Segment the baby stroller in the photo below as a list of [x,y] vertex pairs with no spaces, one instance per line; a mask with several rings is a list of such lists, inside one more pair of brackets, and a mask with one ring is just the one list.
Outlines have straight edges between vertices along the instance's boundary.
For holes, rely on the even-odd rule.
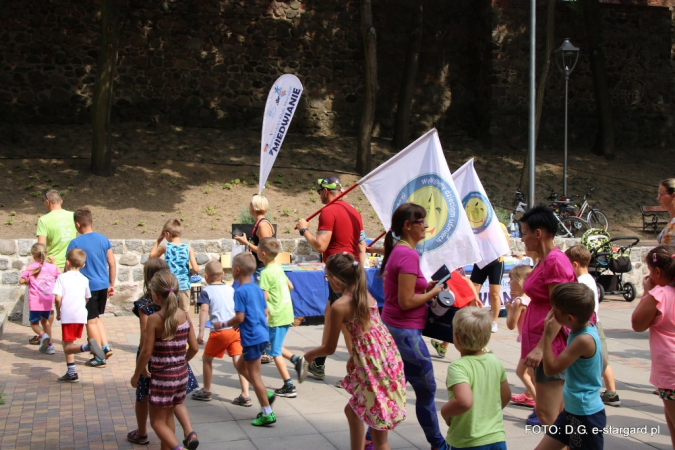
[[[636,288],[631,282],[623,282],[622,275],[632,270],[630,255],[631,248],[640,242],[638,237],[621,237],[611,238],[608,232],[602,229],[591,228],[584,233],[581,240],[582,245],[586,246],[591,253],[591,261],[589,265],[589,273],[593,276],[598,288],[598,300],[602,301],[605,294],[621,294],[627,302],[632,302],[636,296]],[[623,241],[625,245],[612,244]]]

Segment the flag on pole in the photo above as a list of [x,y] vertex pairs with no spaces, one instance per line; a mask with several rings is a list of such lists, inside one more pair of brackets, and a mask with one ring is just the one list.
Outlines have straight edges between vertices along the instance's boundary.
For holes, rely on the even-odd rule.
[[403,203],[412,202],[425,208],[427,212],[426,219],[428,226],[425,240],[418,242],[417,250],[421,257],[420,262],[422,271],[428,278],[444,263],[450,268],[461,267],[475,262],[481,259],[478,247],[442,150],[437,131],[432,129],[389,160],[361,179],[358,183],[375,210],[386,230],[390,228],[393,212]]
[[262,192],[272,167],[280,149],[300,99],[303,89],[301,82],[295,75],[285,74],[278,78],[269,92],[264,112],[261,142],[261,152],[259,182],[259,194]]
[[476,263],[481,269],[491,262],[510,252],[509,244],[497,218],[481,182],[475,170],[473,157],[456,171],[452,176],[461,198],[463,206],[476,239],[482,259]]

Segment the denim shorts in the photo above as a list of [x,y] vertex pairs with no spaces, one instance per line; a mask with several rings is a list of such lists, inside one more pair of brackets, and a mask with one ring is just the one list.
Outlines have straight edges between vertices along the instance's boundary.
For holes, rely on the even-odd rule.
[[602,410],[596,413],[588,415],[576,415],[563,410],[559,415],[552,426],[548,427],[546,433],[549,436],[567,445],[570,449],[597,450],[603,449],[604,443],[603,429],[608,425],[604,408]]
[[250,361],[260,359],[262,355],[264,350],[265,350],[269,343],[267,342],[256,344],[249,346],[243,346],[243,357],[245,361]]
[[29,316],[29,322],[32,323],[36,323],[40,321],[42,317],[43,318],[47,320],[50,318],[51,312],[52,311],[30,311]]
[[286,326],[270,327],[268,329],[269,333],[269,337],[270,343],[267,349],[267,354],[272,357],[282,356],[282,349],[284,340],[289,329],[291,325],[284,325]]

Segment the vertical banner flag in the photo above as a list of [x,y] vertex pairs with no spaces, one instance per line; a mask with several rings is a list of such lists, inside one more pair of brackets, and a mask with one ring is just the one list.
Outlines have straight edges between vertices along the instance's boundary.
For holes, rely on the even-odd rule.
[[429,277],[440,267],[445,264],[452,269],[474,263],[481,259],[479,250],[446,161],[436,129],[432,129],[389,160],[357,182],[375,210],[386,230],[390,228],[393,212],[403,203],[412,202],[425,208],[427,212],[426,219],[428,226],[425,239],[419,242],[416,249],[420,255],[420,265],[425,276]]
[[491,262],[504,255],[508,254],[510,249],[507,239],[502,229],[475,169],[472,158],[456,171],[452,177],[462,199],[462,204],[467,215],[478,245],[482,259],[476,263],[481,269]]
[[272,167],[280,149],[300,99],[303,89],[301,82],[295,75],[285,74],[277,79],[268,95],[263,120],[261,143],[261,152],[259,182],[259,194],[262,192]]

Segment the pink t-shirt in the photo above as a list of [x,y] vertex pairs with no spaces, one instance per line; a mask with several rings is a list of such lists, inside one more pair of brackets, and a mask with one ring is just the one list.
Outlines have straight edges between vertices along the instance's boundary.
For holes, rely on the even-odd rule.
[[[517,323],[517,327],[518,333],[517,342],[521,342],[522,340],[522,335],[523,327],[525,316],[525,312],[521,312],[518,319]],[[529,305],[530,301],[529,297],[525,296],[521,296],[523,297],[518,297],[515,299],[519,299],[521,303],[521,305],[526,307]]]
[[55,265],[45,262],[40,272],[37,277],[32,276],[32,271],[41,265],[35,261],[29,265],[21,274],[21,278],[28,280],[29,298],[29,311],[51,311],[54,303],[54,296],[52,292],[55,282],[59,274],[58,268]]
[[415,294],[423,293],[429,284],[421,271],[419,264],[419,253],[405,245],[395,245],[388,258],[383,275],[383,283],[385,300],[382,312],[382,319],[386,324],[397,328],[412,329],[424,329],[427,317],[428,305],[424,304],[415,308],[404,311],[399,305],[398,296],[399,274],[416,274],[417,278],[414,290]]
[[651,368],[650,383],[658,388],[667,389],[675,389],[675,287],[669,286],[658,286],[649,291],[657,302],[657,310],[662,313],[656,316],[650,326],[649,330],[649,339],[651,358],[652,363]]
[[[555,247],[532,271],[525,280],[523,287],[526,294],[530,299],[529,305],[525,312],[525,316],[522,331],[521,360],[525,358],[538,344],[543,334],[545,317],[551,309],[549,293],[549,284],[575,282],[576,280],[572,265],[567,256]],[[565,349],[566,345],[567,334],[563,328],[552,342],[552,350],[556,357]]]

